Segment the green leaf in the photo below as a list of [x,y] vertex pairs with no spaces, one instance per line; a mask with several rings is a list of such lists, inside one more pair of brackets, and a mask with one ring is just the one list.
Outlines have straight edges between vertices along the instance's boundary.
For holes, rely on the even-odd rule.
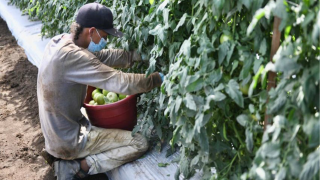
[[246,141],[245,139],[247,150],[250,152],[252,152],[253,146],[253,134],[248,127],[247,129],[246,127],[246,133],[245,131],[246,137]]
[[224,94],[218,91],[217,91],[212,95],[210,95],[206,97],[206,103],[204,107],[204,111],[206,111],[210,109],[210,103],[212,100],[215,101],[221,101],[225,99],[226,97]]
[[275,158],[279,157],[280,153],[280,144],[278,143],[274,143],[271,142],[263,144],[261,148],[262,149],[262,153],[261,151],[263,157]]
[[158,163],[158,167],[165,167],[171,164],[167,163]]
[[293,127],[293,132],[291,137],[290,140],[291,141],[293,141],[297,134],[300,128],[300,125],[295,125],[294,129]]
[[308,13],[301,25],[302,27],[306,27],[313,19],[314,21],[315,16],[314,11],[313,13],[312,11]]
[[275,7],[272,12],[273,12],[274,16],[276,16],[284,20],[286,20],[287,12],[286,7],[284,3],[284,1],[277,0],[276,3]]
[[163,11],[165,7],[166,7],[169,2],[169,0],[164,0],[159,6],[157,10],[157,14],[159,11]]
[[312,153],[308,155],[308,159],[306,163],[304,165],[299,177],[299,180],[309,180],[315,178],[316,175],[319,174],[320,164],[320,149],[318,148]]
[[208,121],[209,121],[211,116],[210,114],[206,114],[206,116],[204,113],[200,112],[198,112],[195,118],[196,119],[195,122],[194,131],[198,133],[200,133],[200,129],[201,130],[203,126],[205,126]]
[[149,14],[152,14],[154,11],[155,7],[151,7],[149,10]]
[[232,42],[230,49],[227,54],[227,64],[226,64],[228,67],[230,60],[230,59],[233,53],[235,46],[234,42],[233,44]]
[[240,90],[239,89],[239,85],[233,78],[232,81],[231,79],[226,87],[226,91],[229,96],[241,107],[243,108],[244,107],[244,103],[242,94]]
[[171,148],[173,148],[176,143],[179,138],[180,140],[180,137],[181,133],[180,135],[181,126],[178,126],[173,132],[173,134],[171,142],[172,144],[171,143]]
[[165,25],[165,29],[168,29],[169,27],[169,11],[171,11],[167,8],[166,7],[163,11],[163,18]]
[[183,130],[182,128],[181,133],[185,136],[184,140],[185,138],[186,143],[191,143],[194,137],[194,134],[195,130],[194,132],[194,127],[192,127],[189,123],[188,125],[184,125]]
[[[256,59],[255,57],[254,62],[254,68],[253,66],[254,73],[257,73],[258,71],[259,69],[260,71],[261,65],[264,60],[261,56],[259,59]],[[262,67],[264,67],[263,64]]]
[[167,31],[165,30],[165,26],[164,28],[161,24],[158,24],[155,28],[149,31],[149,34],[156,36],[158,36],[162,42],[163,43],[164,43],[168,40],[166,39],[167,37]]
[[153,2],[156,0],[149,0],[149,2],[151,5],[155,3]]
[[286,94],[283,92],[279,95],[278,95],[277,99],[273,102],[272,103],[269,109],[268,108],[268,113],[272,114],[278,112],[280,109],[281,108],[283,107],[287,100]]
[[[293,74],[293,73],[298,71],[303,67],[300,64],[296,63],[294,59],[292,58],[286,57],[282,57],[277,60],[276,59],[275,65],[276,71],[278,71],[283,72],[285,76],[289,76]],[[293,55],[293,52],[292,53]]]
[[209,142],[208,137],[206,131],[206,129],[205,128],[201,128],[200,132],[201,133],[196,136],[197,137],[198,135],[198,140],[200,144],[201,149],[206,153],[209,153]]
[[253,80],[250,85],[248,95],[250,97],[252,97],[253,91],[256,87],[258,83],[260,75],[264,70],[264,67],[262,66],[261,65],[259,70],[254,77]]
[[149,66],[146,72],[146,76],[148,76],[155,71],[155,67],[156,61],[154,58],[150,58],[149,62]]
[[180,49],[180,52],[184,54],[186,57],[190,57],[191,45],[190,39],[186,40],[185,40],[182,45]]
[[229,44],[226,42],[225,42],[221,44],[220,43],[218,55],[218,60],[220,66],[228,53],[229,49],[229,45],[228,47]]
[[226,97],[224,94],[218,91],[217,91],[212,95],[211,95],[206,98],[207,100],[220,101],[224,100]]
[[237,121],[241,126],[246,127],[249,122],[250,118],[245,114],[242,114],[238,116],[237,117],[236,119]]
[[187,16],[187,13],[184,13],[182,17],[180,19],[176,27],[173,31],[174,32],[176,32],[179,28],[180,27],[184,24]]
[[[249,36],[255,27],[259,20],[260,19],[258,19],[254,16],[252,20],[247,29],[247,36]],[[256,15],[259,15],[264,14],[264,10],[263,9],[259,9],[256,13]]]
[[187,93],[185,98],[183,99],[186,101],[185,105],[186,103],[186,107],[190,109],[191,110],[192,110],[196,111],[197,109],[197,107],[192,95],[189,93]]
[[263,38],[263,39],[260,46],[259,52],[263,55],[267,54],[266,53],[267,47],[267,43],[265,38]]
[[175,104],[175,113],[178,113],[179,110],[182,102],[182,100],[181,96],[177,96]]
[[140,126],[135,126],[132,131],[131,134],[133,135],[139,131],[140,130]]
[[162,25],[160,24],[158,24],[155,28],[149,31],[150,34],[153,35],[158,35],[160,30],[162,29]]
[[179,166],[180,168],[180,172],[185,176],[183,177],[188,177],[190,172],[189,167],[190,162],[188,161],[188,157],[182,157],[182,161],[181,159]]
[[252,20],[247,29],[247,36],[249,36],[257,24],[259,20],[263,17],[269,18],[270,14],[272,11],[276,6],[274,1],[269,1],[267,5],[263,8],[257,10],[254,15]]
[[250,9],[252,3],[251,0],[239,0],[247,7],[245,8]]
[[200,54],[205,53],[209,53],[214,51],[215,49],[212,43],[205,33],[203,33],[200,37],[199,41],[200,45],[200,46],[197,50],[198,53]]
[[317,44],[319,40],[320,28],[320,11],[318,11],[317,19],[315,23],[314,24],[312,34],[312,39],[314,44]]
[[213,1],[213,3],[215,6],[216,7],[219,9],[222,9],[224,7],[225,1],[223,0],[217,0]]
[[232,75],[235,69],[238,67],[239,61],[235,61],[237,60],[233,61],[232,65],[232,69],[231,74]]
[[253,104],[249,104],[249,109],[250,113],[254,113],[255,111],[254,105]]
[[169,47],[169,61],[172,62],[173,62],[175,56],[177,52],[177,51],[179,48],[181,44],[180,42],[176,42],[172,43]]
[[162,129],[161,128],[162,126],[158,124],[159,125],[155,125],[156,131],[157,134],[160,139],[162,139]]
[[239,76],[239,79],[242,80],[246,79],[249,75],[250,77],[250,70],[252,69],[251,65],[252,67],[252,64],[254,57],[255,56],[251,55],[247,57],[246,58],[244,61],[244,63]]
[[292,26],[287,26],[285,29],[284,35],[285,39],[287,39],[290,33]]
[[309,147],[315,147],[319,146],[320,142],[320,137],[319,139],[320,133],[319,135],[320,129],[320,123],[319,119],[318,119],[311,117],[312,118],[308,117],[305,119],[308,119],[306,123],[303,126],[303,130],[308,136],[309,141],[308,144]]
[[199,153],[198,155],[195,156],[192,160],[190,166],[194,166],[198,164],[200,157]]
[[276,174],[275,179],[276,180],[281,180],[285,179],[286,175],[286,171],[287,171],[286,167],[281,166],[281,167],[278,173]]
[[208,15],[207,11],[203,16],[201,21],[199,22],[201,23],[194,24],[193,32],[194,31],[196,33],[198,33],[199,28],[202,27],[203,27],[203,22],[205,22],[206,18],[207,20]]
[[203,87],[204,83],[203,84],[204,80],[203,78],[200,78],[200,75],[195,75],[193,76],[188,76],[187,79],[185,87],[186,87],[187,92],[192,92],[200,90]]

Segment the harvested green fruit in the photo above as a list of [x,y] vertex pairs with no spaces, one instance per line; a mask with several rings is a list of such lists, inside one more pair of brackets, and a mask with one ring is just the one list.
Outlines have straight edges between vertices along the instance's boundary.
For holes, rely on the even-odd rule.
[[121,100],[127,97],[126,95],[122,94],[118,94],[119,98],[119,100]]
[[92,99],[89,103],[90,105],[94,105],[96,102],[93,100]]
[[97,102],[97,100],[98,96],[102,95],[103,97],[103,94],[99,93],[95,93],[93,97],[93,100]]
[[95,89],[92,93],[92,98],[94,98],[94,96],[96,93],[100,93],[101,95],[101,90],[99,89]]
[[108,96],[107,95],[109,92],[110,91],[104,90],[102,92],[104,96]]
[[113,92],[109,92],[106,97],[107,97],[110,102],[114,102],[118,101],[118,97],[116,93]]
[[[102,105],[105,104],[105,100],[104,100],[104,97],[103,94],[98,94],[94,96],[96,97],[96,101],[98,105]],[[97,96],[97,97],[96,97]]]

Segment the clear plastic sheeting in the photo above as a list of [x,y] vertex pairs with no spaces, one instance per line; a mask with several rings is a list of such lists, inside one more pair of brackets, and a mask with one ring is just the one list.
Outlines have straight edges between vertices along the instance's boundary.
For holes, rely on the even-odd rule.
[[[169,148],[172,148],[168,145],[163,148],[164,149],[160,152],[155,149],[148,152],[141,158],[134,161],[121,166],[111,171],[107,172],[107,174],[110,180],[175,180],[175,174],[178,168],[178,165],[175,161],[179,154],[178,152],[166,158],[166,153]],[[197,172],[193,177],[188,180],[201,180],[201,173]],[[182,175],[178,178],[181,180],[185,179]]]
[[7,24],[10,31],[17,41],[18,45],[24,49],[29,61],[34,65],[38,67],[40,66],[41,61],[46,44],[48,43],[50,39],[41,37],[41,28],[42,24],[41,21],[32,21],[28,19],[28,16],[22,14],[22,12],[15,6],[8,4],[9,0],[0,0],[0,16]]

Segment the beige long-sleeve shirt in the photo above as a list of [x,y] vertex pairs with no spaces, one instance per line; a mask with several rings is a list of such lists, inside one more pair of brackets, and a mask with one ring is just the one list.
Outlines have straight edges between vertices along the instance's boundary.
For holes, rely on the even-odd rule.
[[41,64],[38,73],[37,88],[37,92],[39,107],[39,113],[41,126],[45,139],[45,147],[48,153],[58,158],[67,159],[73,159],[84,146],[87,139],[87,134],[90,130],[91,124],[82,114],[80,110],[83,104],[86,95],[87,85],[115,92],[129,95],[146,92],[161,85],[162,81],[158,73],[154,73],[147,77],[143,74],[138,74],[124,73],[111,67],[130,67],[133,63],[133,53],[122,50],[103,50],[94,54],[85,49],[74,44],[72,40],[61,39],[63,34],[55,37],[47,44]]

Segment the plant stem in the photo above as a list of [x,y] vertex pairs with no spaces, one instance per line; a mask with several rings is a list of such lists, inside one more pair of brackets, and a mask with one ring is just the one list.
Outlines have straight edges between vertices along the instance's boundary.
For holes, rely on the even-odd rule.
[[194,14],[194,5],[192,5],[192,16],[191,14],[192,18]]
[[[233,35],[235,35],[235,31],[236,17],[236,13],[234,14],[233,23],[233,27],[232,31]],[[234,38],[234,37],[233,36],[233,38]]]
[[240,137],[240,136],[236,128],[234,123],[232,123],[233,128],[236,134],[237,139],[240,141],[241,145],[245,145]]
[[229,172],[232,165],[238,155],[238,152],[233,158],[231,162],[220,171],[220,172],[224,171],[227,167],[228,168],[225,174],[225,175]]

